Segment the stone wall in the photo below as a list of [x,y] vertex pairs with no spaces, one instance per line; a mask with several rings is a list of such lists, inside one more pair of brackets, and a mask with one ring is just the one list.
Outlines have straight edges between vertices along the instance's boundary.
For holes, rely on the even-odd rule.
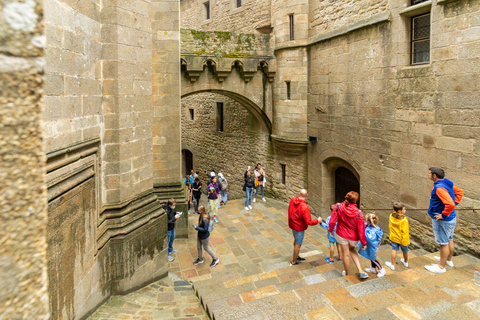
[[[478,66],[480,37],[478,19],[480,4],[476,1],[433,2],[431,10],[431,62],[423,65],[411,66],[409,59],[409,39],[410,17],[399,13],[408,6],[406,2],[390,2],[390,21],[372,25],[311,45],[309,58],[310,68],[309,77],[308,134],[320,137],[318,143],[309,148],[309,186],[315,203],[325,212],[332,199],[330,190],[324,188],[333,177],[328,164],[338,158],[345,161],[357,171],[360,178],[362,205],[365,209],[386,209],[380,212],[381,227],[388,229],[387,219],[393,201],[405,202],[411,223],[411,236],[427,248],[435,248],[432,235],[430,218],[426,215],[432,183],[428,178],[428,167],[439,166],[446,170],[446,176],[465,191],[464,199],[458,208],[480,208],[479,194],[473,190],[480,182],[480,178],[475,169],[480,159],[478,123]],[[459,211],[456,238],[457,249],[478,255],[480,251],[474,244],[479,233],[474,210]]]
[[0,201],[0,319],[49,319],[49,300],[48,296],[46,227],[47,221],[45,177],[45,156],[41,123],[43,108],[42,94],[44,85],[44,30],[42,22],[43,9],[41,1],[0,1],[0,87],[2,88],[0,98],[0,170],[1,174]]
[[318,1],[310,1],[309,20],[309,29],[310,34],[315,35],[332,31],[366,18],[368,18],[373,15],[385,12],[387,10],[388,0],[342,0],[340,1],[324,0]]
[[213,32],[204,31],[181,29],[181,54],[196,54],[200,55],[207,54],[212,54],[220,57],[237,57],[260,56],[270,56],[272,53],[270,49],[270,35],[258,34],[251,33],[245,34],[226,31],[211,31]]
[[271,28],[270,14],[271,8],[271,0],[242,0],[242,7],[236,8],[236,0],[210,0],[210,19],[206,20],[206,13],[204,3],[207,1],[199,0],[181,0],[181,29],[187,29],[209,31],[235,31],[239,33],[254,33],[254,31],[259,29],[268,34]]
[[[260,124],[241,104],[223,95],[208,93],[192,95],[182,98],[182,148],[190,151],[193,155],[194,170],[199,171],[202,182],[206,188],[207,177],[204,171],[210,172],[213,168],[217,173],[222,172],[229,184],[228,199],[245,198],[245,193],[242,189],[244,181],[243,176],[247,166],[253,167],[259,162],[263,164],[266,171],[268,182],[273,174],[271,170],[272,152],[272,146],[268,139],[268,134],[260,130]],[[224,132],[218,132],[216,120],[217,114],[217,102],[224,102]],[[189,108],[194,110],[194,120],[190,120]]]
[[[171,74],[163,83],[164,87],[157,86],[155,96],[165,95],[176,84],[178,88],[179,52],[178,3],[167,1],[168,9],[161,0],[155,2],[139,0],[118,3],[91,1],[75,2],[55,0],[45,0],[47,78],[46,82],[44,127],[47,147],[48,225],[48,270],[51,313],[53,319],[79,319],[86,316],[111,295],[124,293],[165,275],[168,269],[166,246],[166,218],[154,189],[154,176],[163,177],[154,167],[154,139],[162,126],[154,127],[155,113],[152,104],[153,88],[159,72],[169,69]],[[170,61],[162,56],[169,49],[156,40],[160,29],[178,42],[172,67],[165,67]],[[169,17],[177,11],[176,25],[170,22],[161,27],[159,23],[166,11]],[[180,142],[178,137],[170,142],[171,146],[177,144],[178,154],[171,161],[180,163]],[[156,113],[179,113],[179,102],[168,110]],[[180,186],[180,173],[178,169],[175,182]]]

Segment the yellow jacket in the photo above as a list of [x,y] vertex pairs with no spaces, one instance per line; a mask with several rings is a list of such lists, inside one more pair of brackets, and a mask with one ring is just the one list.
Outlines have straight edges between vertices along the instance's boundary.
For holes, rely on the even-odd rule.
[[406,246],[410,244],[408,218],[402,215],[398,219],[394,217],[392,212],[389,219],[389,226],[390,234],[389,239],[393,242],[397,243],[403,246]]

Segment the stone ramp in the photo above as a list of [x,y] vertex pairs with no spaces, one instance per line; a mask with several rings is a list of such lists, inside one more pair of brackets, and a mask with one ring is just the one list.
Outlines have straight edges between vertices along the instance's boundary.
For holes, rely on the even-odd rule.
[[[435,318],[440,319],[451,319],[457,317],[461,319],[480,319],[480,288],[473,284],[473,268],[480,264],[479,260],[467,255],[454,257],[456,268],[449,268],[447,273],[435,275],[425,270],[423,265],[434,263],[433,254],[410,257],[409,268],[397,266],[397,271],[387,270],[387,275],[381,279],[372,274],[370,279],[360,280],[357,273],[346,277],[341,276],[342,263],[327,264],[320,255],[309,256],[306,262],[296,266],[283,267],[275,260],[262,266],[263,270],[272,270],[257,273],[246,271],[242,273],[224,271],[218,278],[214,277],[210,279],[191,278],[195,290],[211,317],[216,320],[231,319],[419,319]],[[391,249],[381,249],[384,254]],[[362,265],[367,265],[368,261],[362,260]],[[276,265],[280,267],[267,268]]]

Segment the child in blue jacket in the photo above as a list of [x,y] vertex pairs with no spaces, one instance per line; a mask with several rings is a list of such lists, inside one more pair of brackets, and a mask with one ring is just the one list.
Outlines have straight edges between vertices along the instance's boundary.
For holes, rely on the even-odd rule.
[[[330,248],[330,256],[324,260],[328,262],[328,263],[332,263],[334,262],[333,258],[334,254],[334,247],[336,243],[336,245],[338,253],[338,260],[342,262],[342,251],[340,246],[336,240],[335,238],[337,225],[336,223],[334,230],[334,236],[332,237],[329,232],[327,232]],[[328,226],[330,219],[330,215],[326,220],[326,221],[321,223],[322,227],[328,230]],[[333,211],[335,205],[332,204],[330,207],[330,212]]]
[[376,255],[383,235],[383,231],[378,225],[378,217],[374,214],[368,214],[366,220],[367,220],[365,229],[365,233],[367,244],[366,248],[359,250],[359,254],[368,259],[371,260],[371,268],[364,269],[367,272],[372,273],[376,273],[378,277],[383,277],[386,273],[386,272],[376,258]]

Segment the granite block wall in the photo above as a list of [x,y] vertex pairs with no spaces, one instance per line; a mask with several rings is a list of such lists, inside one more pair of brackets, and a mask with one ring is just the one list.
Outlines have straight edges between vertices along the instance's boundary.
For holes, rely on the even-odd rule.
[[0,96],[0,174],[2,180],[0,190],[0,319],[50,319],[47,274],[47,244],[46,240],[47,214],[47,196],[45,184],[45,155],[41,125],[43,110],[43,97],[45,64],[43,14],[42,1],[0,1],[0,87],[2,88]]
[[431,232],[430,219],[426,214],[432,182],[428,178],[428,168],[436,165],[445,169],[447,177],[466,192],[459,209],[458,216],[456,243],[458,249],[478,255],[479,251],[473,244],[478,236],[478,226],[473,223],[476,212],[470,208],[479,208],[479,194],[473,190],[480,181],[480,176],[474,172],[479,159],[478,124],[475,120],[478,109],[477,93],[478,59],[478,23],[479,3],[474,1],[434,2],[422,12],[431,12],[431,30],[430,61],[420,65],[410,65],[410,40],[411,16],[405,11],[411,4],[404,2],[388,2],[389,18],[383,22],[371,24],[360,29],[313,44],[310,49],[309,60],[310,69],[309,76],[308,133],[319,137],[319,142],[309,150],[309,186],[314,192],[314,200],[323,211],[331,202],[331,190],[324,188],[333,177],[328,164],[338,158],[345,161],[357,170],[361,186],[362,205],[365,210],[380,209],[381,227],[388,228],[387,220],[391,205],[395,201],[405,202],[410,217],[412,238],[427,248],[436,248]]

